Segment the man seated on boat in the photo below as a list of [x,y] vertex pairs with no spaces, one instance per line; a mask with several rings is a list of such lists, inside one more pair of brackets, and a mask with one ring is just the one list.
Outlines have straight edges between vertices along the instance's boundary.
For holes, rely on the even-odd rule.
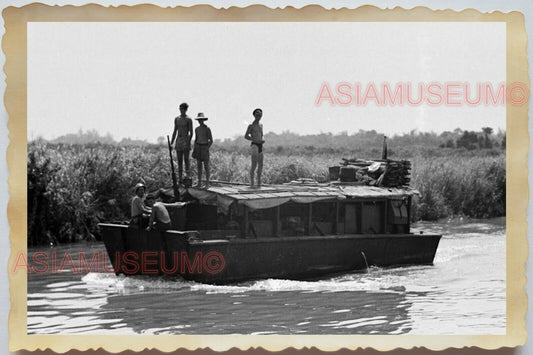
[[239,222],[236,221],[232,219],[228,221],[225,227],[225,229],[232,230],[240,230],[240,226]]
[[131,217],[130,225],[137,226],[141,228],[145,228],[148,224],[151,212],[151,208],[145,204],[144,197],[146,189],[145,185],[142,183],[137,183],[135,187],[135,195],[131,202]]
[[167,207],[182,207],[188,204],[190,202],[185,202],[165,203],[161,202],[160,197],[160,191],[148,194],[146,198],[146,204],[151,208],[151,212],[146,230],[149,231],[151,230],[164,231],[172,229],[172,222]]

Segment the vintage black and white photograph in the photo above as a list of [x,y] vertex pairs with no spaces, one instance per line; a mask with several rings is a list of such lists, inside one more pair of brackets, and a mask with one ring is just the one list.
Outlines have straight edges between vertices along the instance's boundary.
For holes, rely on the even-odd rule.
[[506,22],[280,22],[242,21],[92,22],[46,21],[27,24],[27,255],[17,255],[12,272],[27,272],[27,335],[79,335],[192,334],[295,335],[505,335],[507,330],[506,128],[506,105],[522,105],[525,83],[509,83],[506,77]]

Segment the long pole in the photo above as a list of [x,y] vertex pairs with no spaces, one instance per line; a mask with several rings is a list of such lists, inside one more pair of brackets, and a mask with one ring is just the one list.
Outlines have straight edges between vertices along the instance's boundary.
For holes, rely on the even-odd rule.
[[387,160],[388,151],[387,146],[387,137],[385,136],[383,136],[383,143],[382,156],[382,160]]
[[174,199],[175,201],[179,201],[179,190],[177,182],[173,160],[172,152],[172,148],[169,137],[167,134],[167,140],[170,158],[171,168],[171,172],[173,183]]

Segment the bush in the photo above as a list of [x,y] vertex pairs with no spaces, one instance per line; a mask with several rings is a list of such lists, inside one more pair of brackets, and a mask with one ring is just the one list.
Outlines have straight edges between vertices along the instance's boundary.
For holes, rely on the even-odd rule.
[[412,186],[418,189],[421,194],[421,198],[413,202],[413,218],[418,219],[433,220],[454,215],[464,215],[477,218],[487,218],[505,215],[505,188],[506,182],[505,155],[498,156],[472,157],[452,157],[427,159],[420,157],[413,160],[412,181]]

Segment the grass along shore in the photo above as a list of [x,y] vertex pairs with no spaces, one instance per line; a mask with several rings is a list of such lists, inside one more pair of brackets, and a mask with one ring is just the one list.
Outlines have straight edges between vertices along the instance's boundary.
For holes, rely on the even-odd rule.
[[[90,238],[99,239],[98,222],[129,219],[129,204],[132,194],[132,188],[141,177],[145,180],[149,191],[171,186],[170,167],[167,147],[158,145],[138,146],[125,146],[94,144],[78,145],[54,144],[43,141],[28,142],[28,245],[41,245],[53,242],[69,242]],[[461,151],[437,149],[411,151],[404,146],[402,156],[388,156],[392,159],[408,159],[412,161],[411,186],[421,192],[421,198],[414,198],[412,215],[414,220],[435,220],[441,218],[462,215],[477,218],[505,216],[505,151]],[[343,155],[305,151],[297,154],[293,148],[288,155],[266,150],[263,180],[266,185],[288,182],[298,178],[310,178],[320,181],[327,181],[329,166],[338,165],[342,157],[372,158],[359,150]],[[248,181],[249,156],[241,151],[232,152],[214,147],[211,153],[211,178],[215,180],[243,182]],[[194,177],[196,170],[195,160],[191,158],[191,169]]]

